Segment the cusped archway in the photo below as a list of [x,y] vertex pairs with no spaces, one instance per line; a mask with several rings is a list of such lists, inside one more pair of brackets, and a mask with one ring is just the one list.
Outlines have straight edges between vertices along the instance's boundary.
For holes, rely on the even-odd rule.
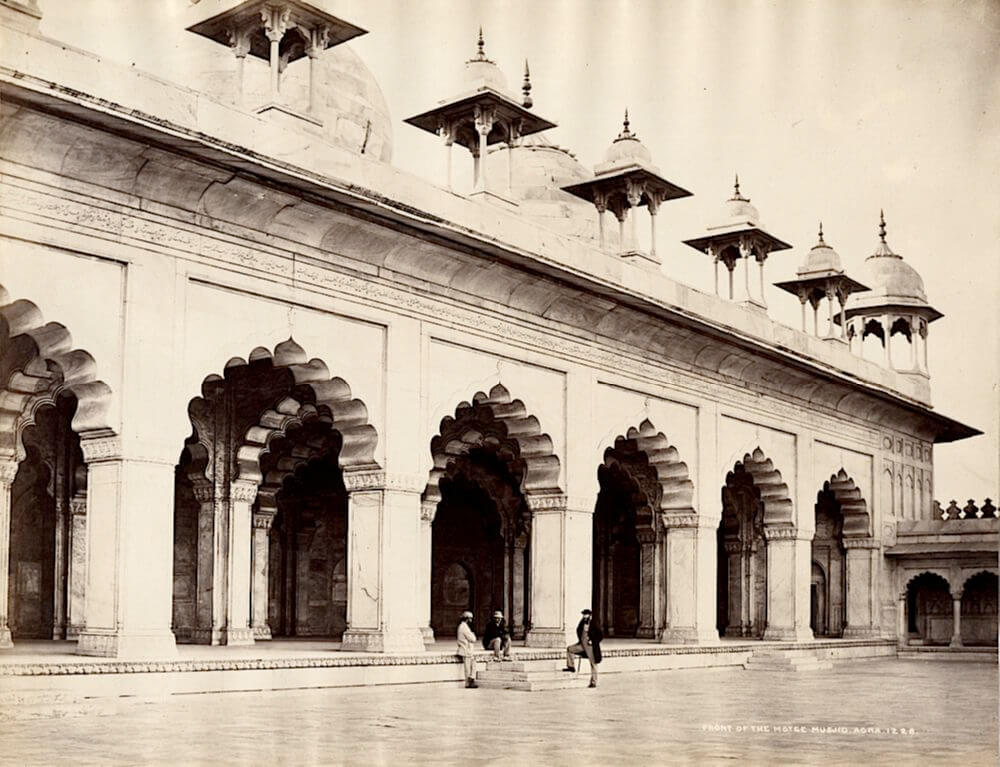
[[532,501],[562,497],[559,485],[560,463],[549,435],[542,431],[539,420],[500,383],[486,393],[478,391],[471,401],[458,404],[453,415],[444,417],[430,445],[433,464],[422,499],[431,521],[430,552],[428,627],[437,635],[452,635],[458,622],[444,582],[459,562],[466,571],[472,592],[470,599],[476,625],[485,625],[494,609],[503,611],[516,638],[524,635],[530,621]]
[[4,562],[0,576],[0,646],[9,646],[12,637],[75,638],[84,625],[83,605],[86,576],[86,468],[80,437],[113,437],[109,414],[111,388],[98,378],[96,361],[88,351],[75,347],[69,330],[58,322],[46,322],[39,307],[28,299],[15,299],[0,285],[0,492],[5,496],[0,505],[0,561]]
[[693,485],[686,465],[665,436],[647,418],[637,427],[630,428],[605,450],[602,463],[598,468],[599,491],[593,519],[593,555],[592,604],[602,618],[609,635],[658,638],[665,626],[666,583],[664,521],[693,517]]
[[[343,472],[378,469],[374,454],[378,438],[364,402],[354,397],[346,381],[332,375],[324,361],[310,357],[292,338],[270,350],[258,346],[245,358],[231,358],[221,374],[205,378],[201,394],[188,405],[193,432],[186,442],[179,464],[175,508],[175,563],[174,630],[180,641],[234,644],[269,638],[273,634],[337,638],[346,625],[346,603],[333,597],[338,565],[343,575],[347,543],[347,495]],[[236,587],[246,590],[251,614],[231,630],[228,612],[243,596],[231,595],[226,607],[199,596],[206,591],[234,589],[223,574],[230,565],[241,574]],[[227,525],[231,541],[246,541],[251,561],[240,560],[243,543],[233,543],[225,553],[233,562],[221,561],[209,539]]]

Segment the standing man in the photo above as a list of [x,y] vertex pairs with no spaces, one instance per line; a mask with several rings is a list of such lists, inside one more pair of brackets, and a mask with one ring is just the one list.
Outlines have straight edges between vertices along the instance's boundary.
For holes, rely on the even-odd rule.
[[476,641],[476,636],[471,626],[474,618],[473,613],[465,610],[462,614],[457,630],[457,655],[463,658],[464,669],[466,680],[466,688],[477,688],[478,686],[475,680],[475,664],[474,649]]
[[592,610],[584,609],[576,630],[578,642],[567,648],[567,666],[563,671],[570,672],[576,672],[575,661],[576,656],[587,657],[590,663],[591,673],[589,687],[594,689],[597,685],[597,666],[602,660],[600,644],[604,636],[598,624],[592,620]]
[[485,649],[493,651],[493,660],[500,661],[502,652],[504,661],[511,661],[510,650],[511,638],[502,611],[494,611],[493,617],[484,630],[483,645]]

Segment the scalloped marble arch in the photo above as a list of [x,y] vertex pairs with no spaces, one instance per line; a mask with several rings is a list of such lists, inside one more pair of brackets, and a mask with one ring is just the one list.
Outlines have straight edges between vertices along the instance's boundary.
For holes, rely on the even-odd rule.
[[[656,498],[647,498],[650,508],[660,512],[694,514],[693,495],[694,487],[687,464],[680,460],[678,450],[670,444],[665,435],[657,430],[648,418],[640,423],[638,428],[630,427],[624,436],[620,435],[616,437],[614,446],[605,449],[603,465],[609,468],[617,463],[630,477],[634,469],[620,458],[625,454],[633,451],[642,456],[646,465],[655,473],[657,487]],[[635,480],[641,489],[643,482],[636,476]]]
[[908,593],[911,585],[914,581],[926,575],[934,576],[944,582],[949,591],[953,588],[947,572],[940,569],[934,568],[925,568],[917,572],[912,572],[906,580],[902,590],[903,595]]
[[841,513],[843,517],[843,537],[848,538],[866,537],[872,534],[871,529],[871,519],[867,508],[867,504],[852,478],[841,467],[836,474],[832,475],[829,481],[824,482],[823,490],[832,493],[840,505]]
[[741,465],[752,478],[754,486],[759,493],[764,512],[764,527],[783,527],[794,528],[795,524],[793,503],[790,497],[788,485],[784,482],[779,471],[775,469],[773,463],[758,446],[751,453],[745,454],[743,459],[734,465],[733,471],[727,473],[726,482],[729,483],[733,475]]
[[[304,457],[288,466],[288,472],[282,476],[264,478],[259,460],[271,447],[277,438],[287,436],[288,430],[314,421],[329,422],[331,428],[340,434],[342,442],[338,458],[341,469],[362,469],[379,467],[373,455],[379,438],[376,430],[369,422],[367,408],[363,401],[353,398],[349,385],[340,377],[332,377],[325,363],[317,358],[309,359],[302,348],[291,338],[276,345],[273,352],[263,347],[253,348],[247,360],[232,357],[225,365],[225,370],[270,358],[274,368],[286,369],[292,376],[292,389],[304,387],[311,393],[314,402],[302,402],[289,394],[261,413],[256,423],[248,428],[235,452],[235,479],[271,485],[273,481],[278,483],[309,457]],[[195,481],[203,477],[211,451],[201,441],[189,443],[186,447],[192,458],[187,474]],[[208,400],[208,386],[224,377],[214,374],[206,377],[202,385],[202,396],[191,401],[190,412],[198,400]]]
[[499,382],[486,394],[480,391],[475,394],[472,403],[461,402],[456,408],[454,417],[446,415],[441,421],[438,434],[431,440],[433,464],[423,496],[423,502],[439,503],[441,499],[439,481],[448,471],[449,464],[457,457],[468,453],[471,448],[491,443],[499,446],[499,453],[514,475],[521,477],[520,489],[525,496],[562,494],[558,484],[561,463],[553,451],[553,443],[549,435],[542,432],[537,417],[528,414],[524,403],[518,399],[512,399],[510,392]]
[[72,430],[81,435],[90,432],[108,433],[112,431],[107,417],[111,394],[110,386],[97,378],[96,362],[88,351],[74,348],[71,335],[66,327],[56,322],[45,322],[41,311],[34,303],[26,299],[12,300],[6,289],[0,284],[0,381],[4,387],[0,391],[0,455],[17,460],[23,456],[22,434],[25,428],[33,423],[38,409],[55,401],[64,392],[72,393],[77,398],[77,407],[71,422]]

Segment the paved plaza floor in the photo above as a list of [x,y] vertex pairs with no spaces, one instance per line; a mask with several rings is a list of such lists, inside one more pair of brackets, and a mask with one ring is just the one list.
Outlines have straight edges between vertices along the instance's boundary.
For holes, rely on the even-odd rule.
[[602,675],[599,688],[528,693],[496,690],[466,690],[455,683],[175,696],[155,700],[121,699],[82,702],[69,707],[0,709],[0,763],[27,765],[74,764],[113,765],[273,765],[492,764],[515,765],[658,764],[929,764],[997,765],[998,668],[992,664],[891,659],[840,663],[833,670],[798,673],[711,669]]

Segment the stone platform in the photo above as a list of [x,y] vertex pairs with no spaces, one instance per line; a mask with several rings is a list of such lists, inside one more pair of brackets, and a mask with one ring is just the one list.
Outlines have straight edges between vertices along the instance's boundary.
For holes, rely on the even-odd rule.
[[[127,696],[156,697],[192,693],[461,682],[464,674],[452,640],[430,644],[424,653],[402,655],[342,652],[339,643],[298,640],[276,640],[245,647],[178,646],[175,659],[127,661],[76,656],[74,642],[46,641],[17,643],[13,649],[0,651],[0,707],[41,696],[60,700]],[[824,660],[842,660],[895,657],[898,649],[892,640],[818,640],[806,643],[795,643],[729,640],[705,646],[653,644],[636,640],[610,639],[602,644],[604,660],[600,668],[601,674],[705,668],[744,668],[755,650],[770,650],[776,653],[807,650]],[[524,668],[551,668],[566,662],[563,650],[514,646],[515,662],[526,664]],[[479,670],[487,670],[490,653],[479,654]],[[586,663],[577,676],[587,680]]]
[[565,662],[547,661],[516,661],[512,662],[488,662],[483,670],[478,671],[476,681],[480,688],[532,691],[585,688],[589,682],[589,668],[585,662],[579,673],[568,673],[563,670]]

